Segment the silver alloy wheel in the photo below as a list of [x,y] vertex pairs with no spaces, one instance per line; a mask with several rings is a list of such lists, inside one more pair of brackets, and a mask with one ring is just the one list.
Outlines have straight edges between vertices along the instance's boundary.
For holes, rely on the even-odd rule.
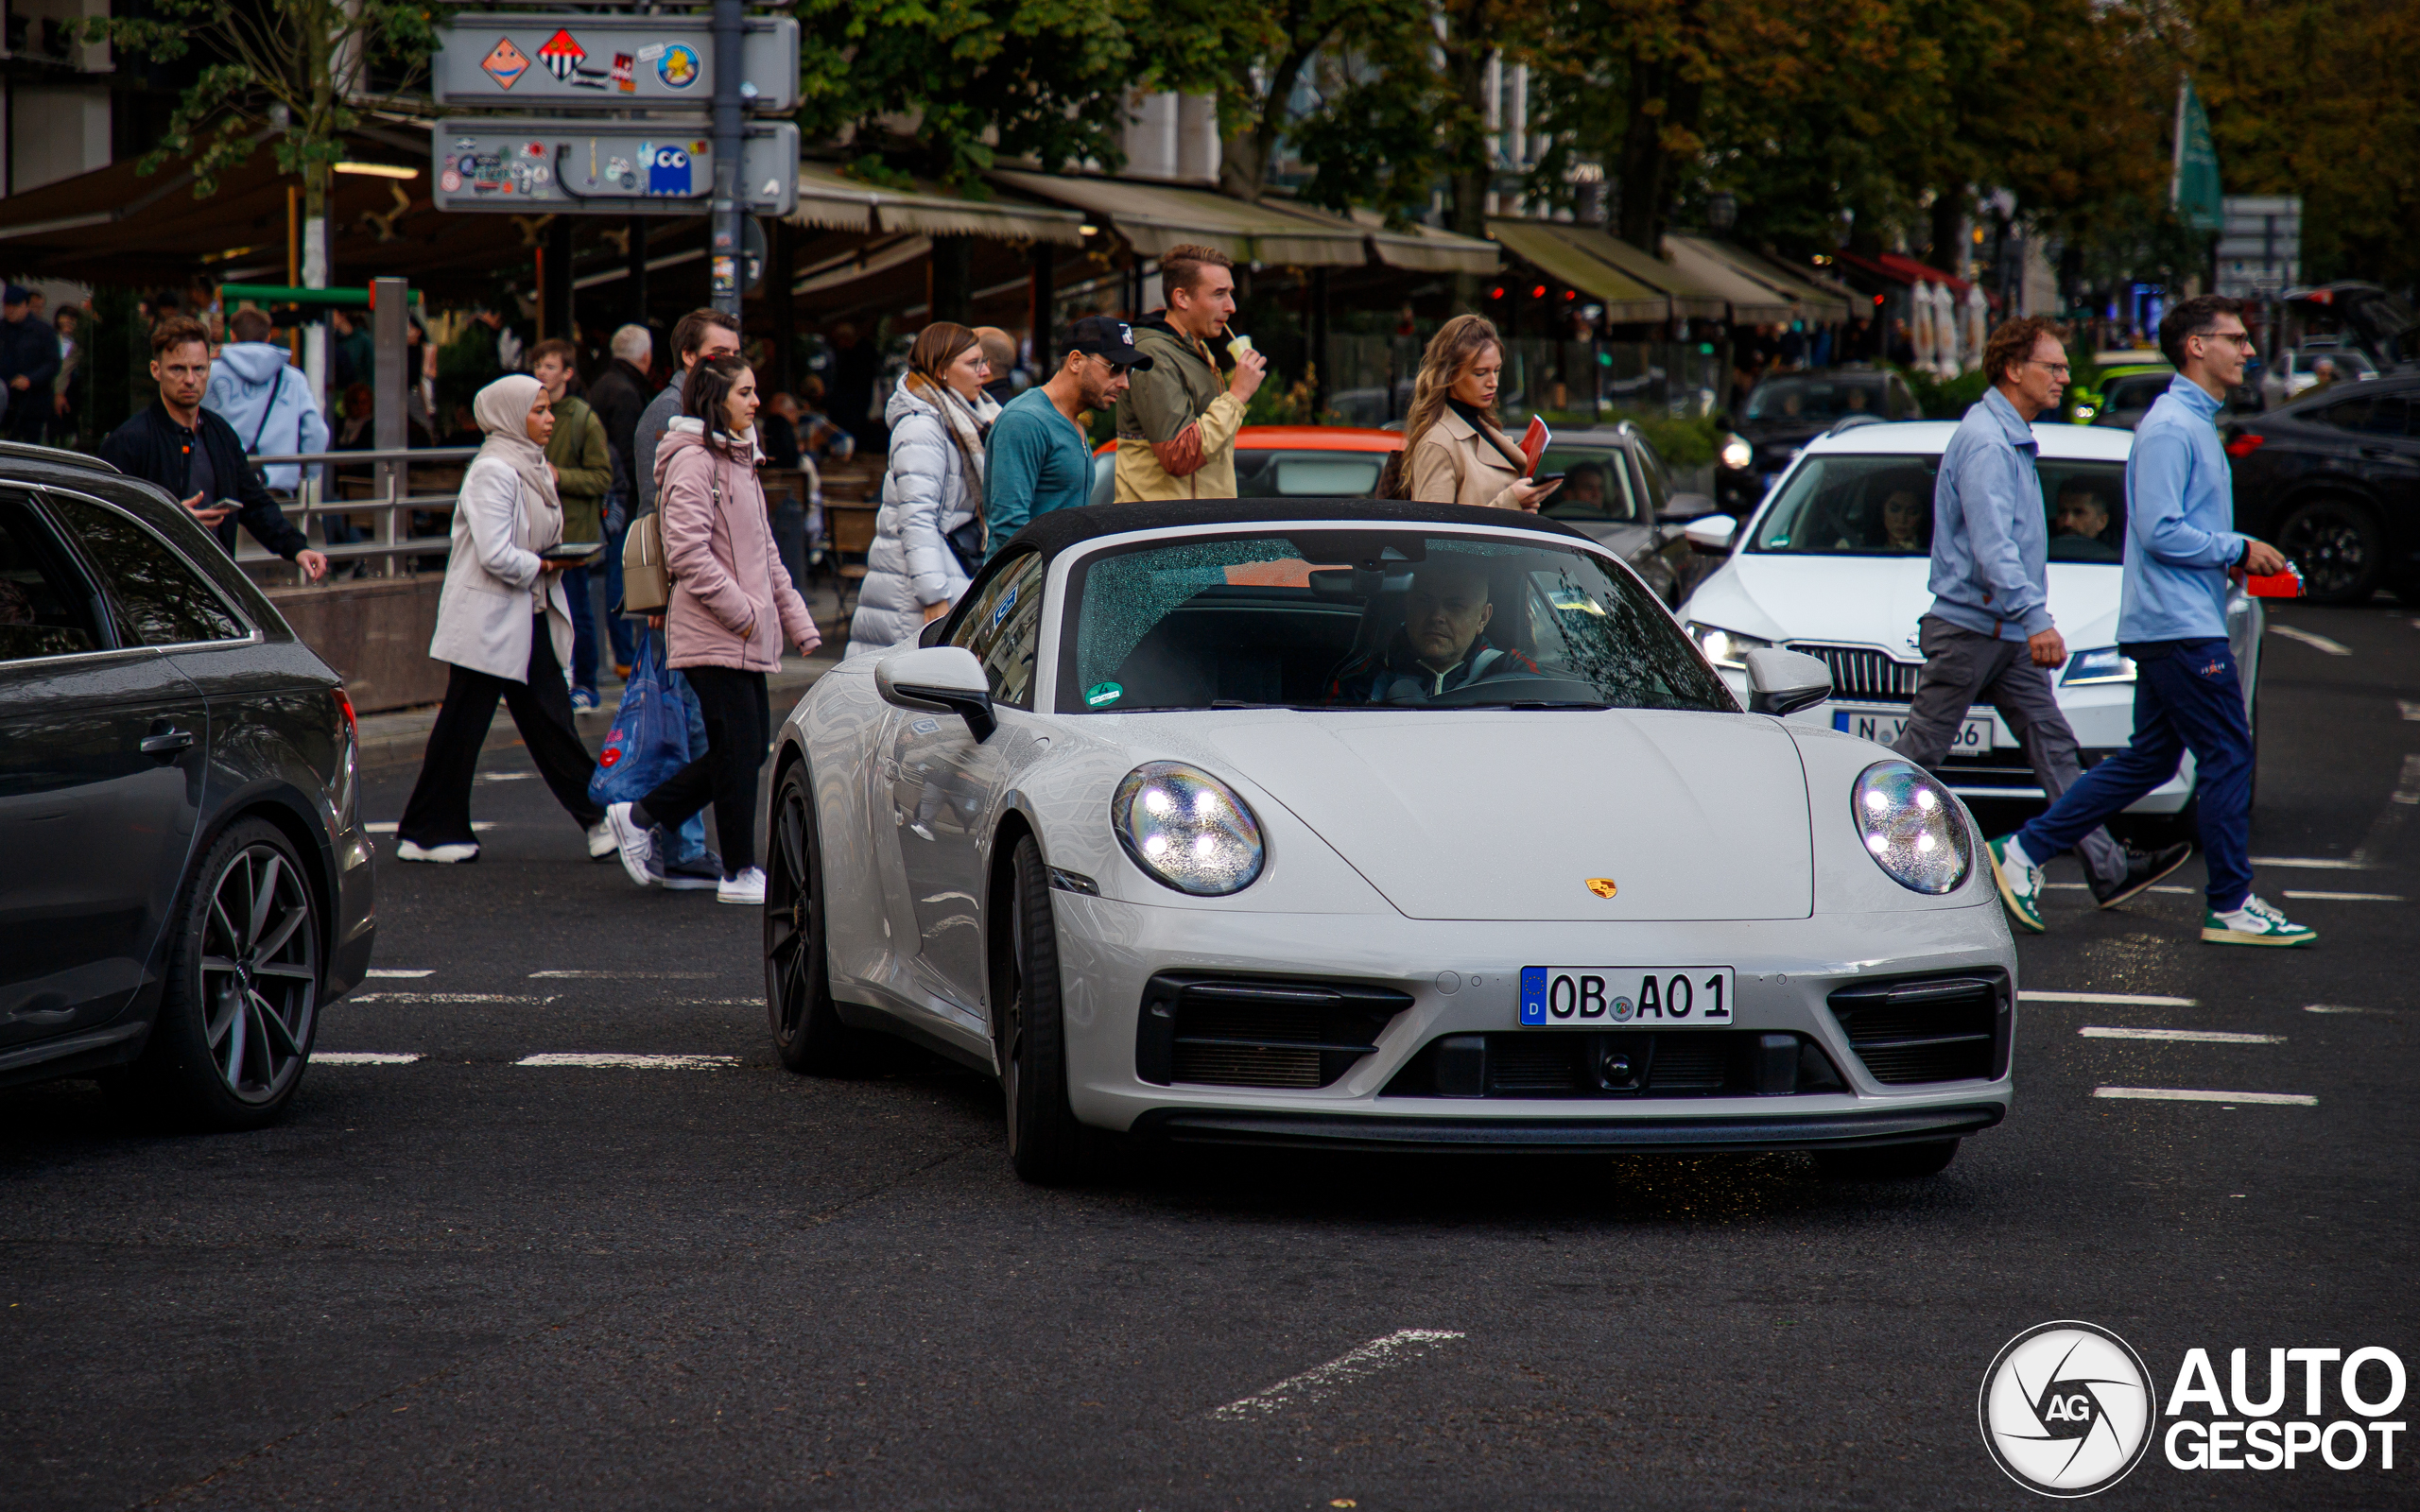
[[307,881],[275,847],[255,843],[236,852],[211,885],[200,962],[204,1044],[221,1081],[237,1099],[248,1104],[268,1103],[282,1094],[302,1069],[312,1032],[319,975]]

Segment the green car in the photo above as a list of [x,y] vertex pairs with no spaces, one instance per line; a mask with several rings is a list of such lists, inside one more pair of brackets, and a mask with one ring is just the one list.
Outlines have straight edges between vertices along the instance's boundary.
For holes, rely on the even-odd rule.
[[2173,378],[2175,369],[2157,352],[2125,351],[2098,352],[2093,359],[2096,370],[2088,380],[2081,378],[2069,387],[2063,411],[2069,423],[2112,425],[2132,430]]

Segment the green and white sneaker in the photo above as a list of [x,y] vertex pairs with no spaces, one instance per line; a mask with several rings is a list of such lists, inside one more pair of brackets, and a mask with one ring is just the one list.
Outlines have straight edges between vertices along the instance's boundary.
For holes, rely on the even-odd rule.
[[2276,908],[2255,896],[2247,896],[2241,907],[2233,913],[2205,912],[2201,937],[2204,942],[2254,946],[2302,946],[2316,940],[2316,930],[2289,921]]
[[2027,863],[2018,855],[2011,855],[2008,849],[2012,835],[1990,841],[1987,847],[1996,884],[2010,914],[2022,929],[2035,934],[2047,931],[2039,910],[2039,902],[2045,880],[2042,869]]

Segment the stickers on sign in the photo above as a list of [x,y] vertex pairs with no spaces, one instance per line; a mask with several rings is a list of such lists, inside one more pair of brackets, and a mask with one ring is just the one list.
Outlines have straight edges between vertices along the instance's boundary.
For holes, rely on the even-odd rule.
[[1114,681],[1102,681],[1087,690],[1084,696],[1087,707],[1098,708],[1114,703],[1122,697],[1123,690],[1121,685]]
[[578,65],[586,56],[585,50],[566,29],[559,29],[539,50],[539,56],[559,82],[569,82]]
[[635,60],[632,55],[628,53],[615,53],[611,69],[611,77],[617,90],[625,94],[635,93],[634,76]]
[[675,43],[667,45],[657,62],[658,77],[666,87],[676,90],[685,90],[696,83],[701,73],[701,65],[699,54],[686,44]]
[[659,43],[644,45],[636,53],[636,61],[652,62],[663,57],[668,44]]
[[482,60],[480,66],[502,89],[510,90],[529,68],[531,60],[508,38],[501,38]]
[[450,166],[442,172],[440,181],[441,187],[444,192],[451,193],[457,192],[461,188],[462,180],[460,174]]
[[676,144],[654,147],[646,159],[648,168],[648,195],[685,196],[692,194],[691,155]]

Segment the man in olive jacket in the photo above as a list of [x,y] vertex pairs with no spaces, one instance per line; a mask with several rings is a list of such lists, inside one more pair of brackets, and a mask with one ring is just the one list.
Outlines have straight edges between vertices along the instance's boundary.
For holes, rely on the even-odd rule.
[[1119,502],[1180,498],[1231,498],[1236,495],[1233,448],[1250,400],[1264,379],[1267,358],[1248,347],[1236,353],[1233,377],[1223,382],[1209,342],[1221,335],[1236,307],[1231,259],[1213,248],[1187,245],[1171,249],[1159,263],[1167,308],[1146,317],[1132,331],[1133,347],[1151,361],[1133,371],[1130,387],[1117,409],[1115,496]]
[[[539,343],[532,351],[532,373],[548,393],[556,422],[544,455],[556,473],[557,490],[563,513],[563,542],[604,541],[603,504],[613,481],[613,466],[603,422],[583,400],[568,392],[577,372],[577,349],[572,341],[557,338]],[[567,568],[562,585],[569,602],[575,637],[572,663],[572,701],[575,709],[596,708],[596,630],[588,582],[589,564]]]

